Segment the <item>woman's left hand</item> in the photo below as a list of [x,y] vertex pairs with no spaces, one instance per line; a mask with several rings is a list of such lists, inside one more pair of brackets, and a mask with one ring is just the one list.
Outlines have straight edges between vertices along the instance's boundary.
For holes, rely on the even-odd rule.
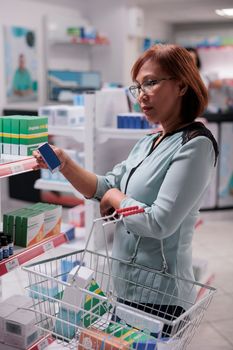
[[113,210],[120,208],[120,204],[122,200],[122,199],[126,197],[121,191],[115,188],[112,188],[105,193],[101,200],[100,205],[100,212],[103,217],[111,214],[115,211]]

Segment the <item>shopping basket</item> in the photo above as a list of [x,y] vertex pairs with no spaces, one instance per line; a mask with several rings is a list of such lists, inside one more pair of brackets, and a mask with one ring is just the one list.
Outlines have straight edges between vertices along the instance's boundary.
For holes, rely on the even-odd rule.
[[[138,206],[116,210],[112,215],[94,220],[93,224],[88,237],[85,249],[25,266],[23,269],[28,273],[29,283],[27,288],[33,301],[32,309],[35,313],[36,324],[44,336],[50,334],[57,342],[72,349],[107,350],[127,349],[146,350],[175,350],[186,349],[198,326],[215,292],[214,288],[194,281],[188,280],[167,273],[167,265],[163,250],[163,245],[161,240],[161,250],[163,261],[163,265],[160,271],[136,264],[132,261],[123,261],[110,256],[108,252],[106,230],[107,225],[118,224],[127,215],[140,215],[144,210]],[[88,249],[91,236],[97,227],[102,230],[106,249],[104,253],[93,251]],[[181,298],[178,292],[178,286],[184,288],[189,297],[185,300]],[[197,293],[198,289],[202,289],[202,293]]]

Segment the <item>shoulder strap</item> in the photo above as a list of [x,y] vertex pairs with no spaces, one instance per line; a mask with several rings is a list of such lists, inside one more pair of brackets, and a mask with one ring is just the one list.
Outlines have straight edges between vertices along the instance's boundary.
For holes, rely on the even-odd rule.
[[200,136],[204,136],[210,139],[213,145],[213,146],[215,153],[215,164],[213,165],[216,165],[217,160],[219,153],[218,145],[216,140],[211,132],[208,128],[206,128],[204,124],[200,122],[194,122],[186,127],[185,129],[184,127],[182,138],[182,145],[183,145],[194,138]]

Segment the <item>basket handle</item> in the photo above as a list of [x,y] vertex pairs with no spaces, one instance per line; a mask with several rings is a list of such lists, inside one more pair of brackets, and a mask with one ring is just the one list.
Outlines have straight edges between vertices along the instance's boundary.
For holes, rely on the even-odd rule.
[[128,207],[116,209],[116,212],[119,214],[130,211],[134,210],[139,209],[139,206],[131,206],[129,207]]
[[128,207],[130,208],[125,208],[123,209],[128,209],[123,211],[121,209],[117,209],[116,212],[118,214],[122,215],[124,217],[137,214],[142,213],[144,212],[144,208],[140,208],[138,207],[135,209],[131,209],[135,207]]
[[144,212],[144,209],[139,207],[140,206],[131,206],[124,208],[116,209],[113,214],[95,219],[92,224],[92,226],[87,238],[86,244],[82,255],[79,267],[73,277],[73,282],[75,281],[75,277],[78,273],[78,272],[84,261],[84,259],[92,234],[93,233],[95,224],[99,221],[105,221],[102,225],[102,230],[104,239],[106,255],[107,259],[107,263],[110,273],[110,266],[108,249],[107,242],[106,233],[103,226],[108,225],[120,221],[125,217],[127,216],[134,215]]

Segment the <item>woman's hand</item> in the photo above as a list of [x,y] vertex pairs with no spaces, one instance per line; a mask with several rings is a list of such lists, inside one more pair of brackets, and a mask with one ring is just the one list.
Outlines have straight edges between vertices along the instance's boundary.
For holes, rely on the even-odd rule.
[[[56,147],[52,145],[50,145],[56,154],[59,159],[61,163],[59,170],[62,170],[65,166],[69,158],[68,156],[63,150]],[[39,151],[38,150],[34,150],[36,151],[33,151],[33,156],[36,158],[37,164],[33,169],[35,170],[42,169],[46,169],[48,168],[46,164],[41,156]]]
[[102,217],[112,214],[115,210],[116,209],[120,208],[120,204],[122,200],[122,199],[126,197],[121,191],[115,188],[112,188],[105,193],[101,200],[100,205],[100,212]]

